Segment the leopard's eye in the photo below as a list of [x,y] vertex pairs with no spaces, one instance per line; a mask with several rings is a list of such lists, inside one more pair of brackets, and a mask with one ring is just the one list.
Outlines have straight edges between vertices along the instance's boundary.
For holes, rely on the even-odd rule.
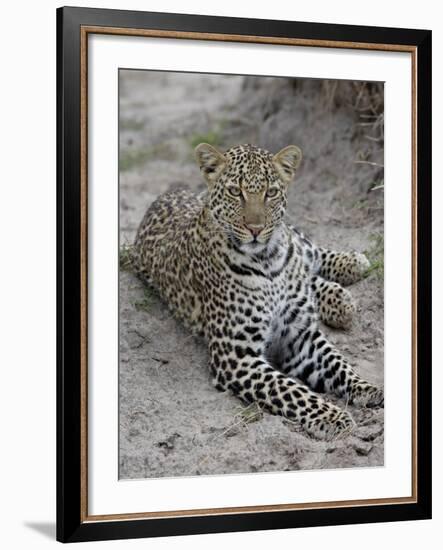
[[276,197],[278,193],[278,189],[274,187],[267,190],[266,195],[267,198],[274,198]]
[[229,193],[230,194],[235,197],[239,197],[241,194],[241,188],[232,186],[227,188]]

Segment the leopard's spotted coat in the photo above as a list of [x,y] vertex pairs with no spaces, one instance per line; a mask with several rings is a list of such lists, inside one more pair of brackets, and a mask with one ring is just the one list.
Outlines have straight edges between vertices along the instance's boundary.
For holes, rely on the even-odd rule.
[[207,144],[202,144],[196,148],[196,155],[209,190],[198,197],[184,190],[168,193],[157,199],[147,211],[139,227],[133,249],[133,263],[138,275],[155,287],[174,312],[192,329],[204,335],[209,345],[210,365],[216,387],[221,390],[231,390],[247,403],[256,402],[271,412],[299,422],[309,434],[321,438],[330,438],[349,431],[354,423],[349,413],[324,399],[319,393],[333,393],[357,405],[374,406],[383,404],[382,390],[360,378],[343,355],[327,340],[319,325],[319,319],[335,327],[345,327],[355,311],[350,293],[342,287],[358,280],[370,264],[362,254],[333,252],[316,246],[283,219],[287,201],[287,188],[300,162],[302,152],[292,145],[275,155],[251,145],[233,147],[223,154]]

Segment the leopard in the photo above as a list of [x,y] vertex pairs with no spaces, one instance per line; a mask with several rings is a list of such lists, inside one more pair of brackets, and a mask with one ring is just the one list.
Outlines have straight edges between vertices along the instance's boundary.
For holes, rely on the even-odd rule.
[[[218,390],[236,395],[246,405],[254,403],[263,410],[297,424],[308,437],[324,440],[347,436],[357,426],[347,407],[348,403],[358,407],[384,407],[384,389],[363,379],[346,358],[328,339],[321,323],[337,328],[349,328],[356,311],[355,301],[346,287],[362,279],[370,266],[367,256],[356,251],[341,252],[318,246],[286,219],[288,191],[302,160],[301,148],[291,144],[275,154],[251,144],[233,146],[223,152],[211,144],[201,143],[195,149],[195,158],[206,185],[204,191],[197,194],[185,189],[177,189],[159,196],[147,209],[136,233],[131,260],[136,274],[147,284],[154,288],[173,313],[190,331],[203,337],[207,344],[211,377]],[[332,402],[328,394],[338,397]]]

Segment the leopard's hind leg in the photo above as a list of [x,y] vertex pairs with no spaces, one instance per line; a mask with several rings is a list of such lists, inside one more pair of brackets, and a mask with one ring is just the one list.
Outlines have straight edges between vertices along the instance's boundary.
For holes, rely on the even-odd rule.
[[357,252],[338,252],[322,248],[317,248],[316,252],[317,260],[317,273],[325,279],[336,282],[342,285],[347,286],[352,284],[362,279],[371,265],[365,255]]
[[350,292],[337,283],[326,280],[317,275],[312,277],[311,286],[315,299],[320,319],[326,324],[335,328],[348,328],[351,324],[356,309],[354,301]]

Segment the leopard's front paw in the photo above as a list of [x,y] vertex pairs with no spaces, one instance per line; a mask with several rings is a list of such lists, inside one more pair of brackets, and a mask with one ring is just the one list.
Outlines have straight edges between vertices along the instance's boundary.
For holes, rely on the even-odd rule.
[[364,381],[359,381],[352,386],[349,397],[350,397],[350,402],[356,406],[363,407],[380,407],[384,405],[384,394],[383,389]]
[[309,434],[318,439],[329,441],[344,437],[350,434],[356,425],[350,414],[346,411],[341,409],[330,403],[327,403],[322,406],[321,410],[315,418],[307,417],[305,427],[306,430]]

